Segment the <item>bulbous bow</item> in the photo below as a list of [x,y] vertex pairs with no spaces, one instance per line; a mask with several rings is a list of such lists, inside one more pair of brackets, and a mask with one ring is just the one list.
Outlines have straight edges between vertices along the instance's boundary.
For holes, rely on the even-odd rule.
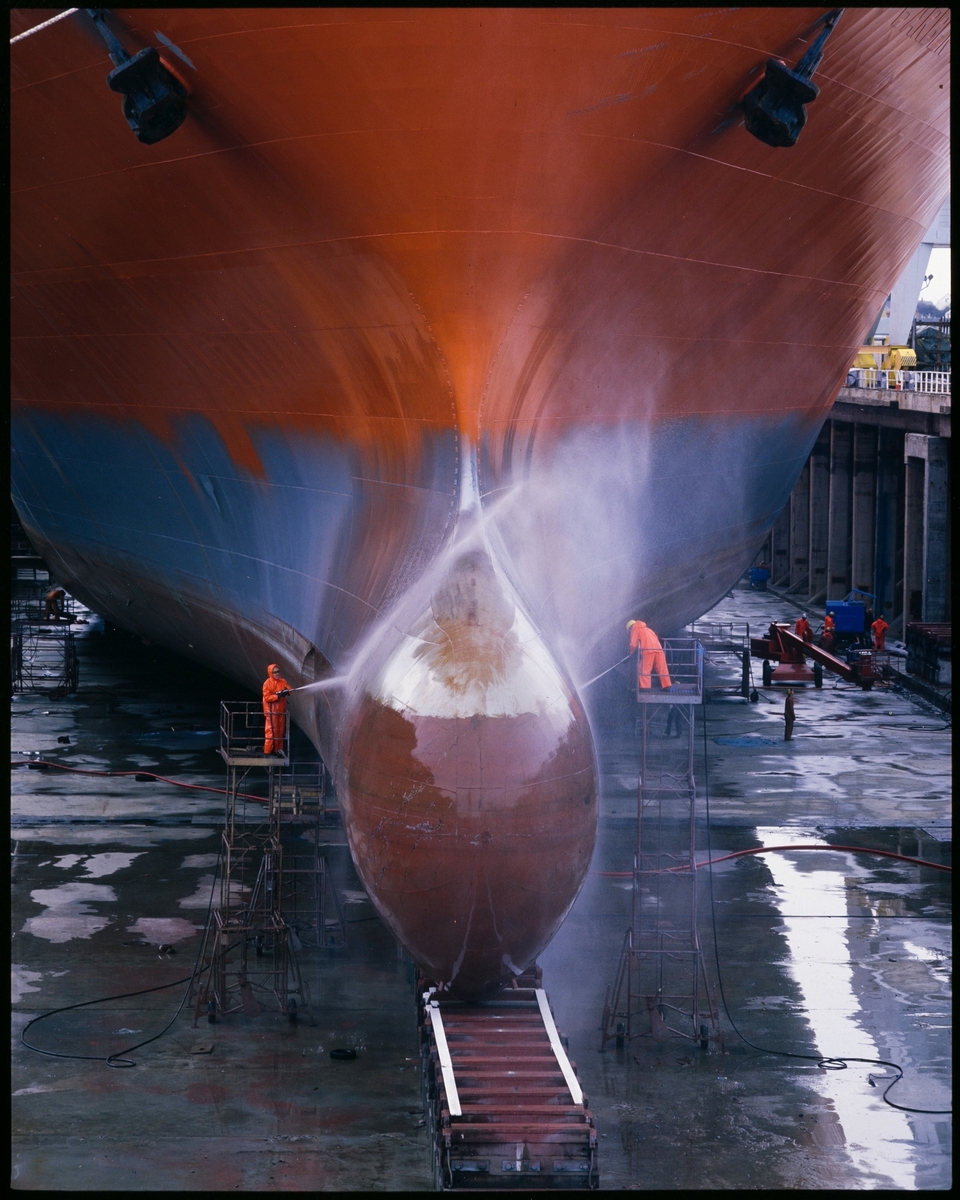
[[592,739],[581,703],[484,548],[458,554],[419,618],[370,665],[342,727],[339,793],[354,859],[370,897],[391,929],[424,971],[462,996],[478,996],[528,967],[556,932],[585,879],[595,840],[597,815],[597,777]]

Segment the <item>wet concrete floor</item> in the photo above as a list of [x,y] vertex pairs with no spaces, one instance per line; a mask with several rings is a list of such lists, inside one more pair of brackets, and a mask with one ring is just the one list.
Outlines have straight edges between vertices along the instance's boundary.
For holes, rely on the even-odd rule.
[[[13,1187],[22,1190],[430,1190],[432,1179],[417,1078],[415,1013],[408,966],[363,894],[339,828],[330,823],[320,840],[350,923],[346,950],[303,949],[299,960],[315,1004],[316,1026],[268,1013],[210,1024],[186,1005],[165,1037],[132,1053],[136,1068],[34,1054],[19,1043],[30,1018],[60,1006],[169,983],[189,975],[208,905],[224,798],[161,783],[20,767],[13,770]],[[777,852],[718,863],[697,875],[699,922],[709,988],[717,995],[717,959],[727,1009],[707,1050],[678,1036],[643,1036],[599,1052],[601,1012],[630,916],[630,879],[600,872],[629,871],[635,839],[637,749],[627,677],[613,676],[597,730],[602,779],[600,836],[591,874],[565,925],[541,959],[545,983],[601,1133],[601,1188],[949,1188],[950,1117],[899,1112],[881,1102],[892,1068],[856,1063],[841,1071],[752,1049],[736,1036],[730,1021],[763,1050],[888,1059],[906,1073],[889,1098],[907,1106],[949,1109],[950,876],[946,872],[848,852]],[[815,842],[872,847],[950,862],[950,732],[943,716],[908,694],[825,687],[800,693],[793,741],[783,741],[783,693],[768,688],[755,705],[733,695],[741,665],[726,654],[708,656],[709,701],[696,715],[697,858],[707,858],[706,797],[713,855],[751,847]],[[90,620],[81,639],[80,690],[72,697],[15,696],[12,703],[12,758],[34,756],[88,769],[153,771],[188,783],[224,786],[216,735],[220,699],[246,699],[237,685]],[[33,1027],[26,1036],[46,1050],[105,1057],[164,1029],[185,994],[184,986],[64,1013]],[[755,633],[783,614],[775,597],[737,589],[707,619],[749,621]],[[334,1047],[355,1047],[355,1061],[331,1061]]]
[[[771,1050],[892,1060],[906,1073],[889,1098],[903,1105],[950,1109],[950,876],[946,872],[850,853],[801,851],[731,859],[713,868],[714,947],[709,871],[698,871],[699,927],[710,991],[718,999],[723,1045],[648,1035],[598,1053],[605,990],[614,980],[623,937],[630,923],[631,880],[598,873],[631,869],[635,844],[638,755],[632,722],[617,707],[598,737],[603,785],[599,844],[589,879],[571,915],[540,961],[559,1025],[568,1035],[601,1137],[603,1188],[949,1188],[950,1117],[897,1112],[880,1100],[892,1068],[863,1063],[828,1072],[813,1061],[763,1054],[736,1037],[729,1019],[756,1046]],[[709,702],[696,712],[697,858],[707,859],[706,799],[710,806],[709,842],[715,857],[748,847],[820,843],[871,847],[945,863],[950,861],[950,729],[942,714],[903,692],[865,692],[832,682],[797,693],[794,738],[784,741],[784,690],[760,687],[756,704],[732,694],[741,680],[741,662],[728,654],[708,652],[705,674]],[[794,619],[771,596],[738,587],[704,621],[748,623],[756,636],[773,620]],[[729,1016],[719,1005],[717,959]]]
[[[31,1016],[61,1006],[142,989],[189,977],[207,910],[222,827],[223,796],[167,784],[19,768],[13,771],[13,1187],[83,1190],[419,1190],[431,1186],[417,1066],[415,1009],[407,965],[367,899],[352,867],[342,828],[325,827],[320,841],[349,921],[346,950],[303,949],[299,960],[314,1003],[317,1025],[268,1012],[254,1019],[239,1013],[211,1026],[203,1014],[196,1028],[189,1003],[164,1038],[132,1053],[136,1068],[40,1056],[20,1046],[20,1032]],[[13,697],[12,757],[31,755],[83,768],[150,771],[193,784],[224,787],[224,767],[217,751],[220,699],[250,699],[234,683],[119,633],[106,638],[95,620],[81,643],[80,689],[66,700],[30,695]],[[106,1057],[160,1031],[175,1015],[186,985],[62,1014],[33,1027],[26,1036],[45,1050]],[[358,1050],[355,1061],[331,1060],[334,1047]]]

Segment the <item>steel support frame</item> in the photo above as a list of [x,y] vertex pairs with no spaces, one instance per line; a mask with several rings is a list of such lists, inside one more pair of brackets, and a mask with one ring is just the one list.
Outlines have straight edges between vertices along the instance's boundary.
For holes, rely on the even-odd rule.
[[[634,854],[631,923],[623,941],[617,972],[603,1010],[601,1049],[614,1037],[620,1046],[625,1038],[677,1036],[700,1042],[705,1049],[710,1038],[719,1039],[718,1009],[710,996],[697,923],[697,881],[695,851],[696,786],[694,770],[695,704],[643,705],[639,720],[640,754],[636,846]],[[680,744],[670,763],[662,739],[654,738],[653,727],[662,713],[665,724],[670,710],[680,725]]]
[[596,1128],[574,1066],[567,1056],[566,1040],[557,1031],[538,965],[534,965],[481,1004],[468,1004],[437,993],[437,988],[417,970],[414,985],[417,997],[421,1084],[436,1191],[520,1191],[595,1190],[599,1185]]
[[15,621],[11,631],[11,683],[13,692],[42,692],[75,693],[78,687],[79,663],[75,637],[69,628],[56,622],[30,621]]
[[[303,1011],[315,1023],[307,986],[301,974],[291,928],[280,908],[284,887],[284,870],[280,804],[272,800],[278,793],[280,765],[269,763],[263,768],[228,764],[226,807],[221,849],[219,906],[211,909],[205,931],[195,1008],[194,1026],[205,1008],[211,1020],[241,1011],[252,1017],[264,1010],[287,1013],[293,1021]],[[267,776],[267,804],[247,799],[248,780],[254,770],[263,769]]]
[[[712,693],[738,694],[747,700],[753,688],[750,627],[748,622],[716,622],[694,621],[687,626],[684,632],[699,641],[706,654],[735,656],[741,666],[741,677],[739,686],[706,689]],[[713,657],[706,660],[714,663]]]
[[271,816],[287,822],[302,822],[309,832],[310,849],[302,849],[299,842],[287,845],[283,860],[283,870],[280,882],[280,910],[300,941],[317,948],[340,949],[346,947],[347,925],[343,908],[328,875],[326,860],[320,849],[321,819],[323,814],[324,766],[318,763],[317,778],[305,783],[301,774],[305,764],[290,763],[289,773],[280,769],[271,796]]

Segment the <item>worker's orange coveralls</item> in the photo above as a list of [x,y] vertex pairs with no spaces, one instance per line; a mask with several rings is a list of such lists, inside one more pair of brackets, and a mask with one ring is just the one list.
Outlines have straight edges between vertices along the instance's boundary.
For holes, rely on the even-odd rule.
[[45,599],[45,607],[44,620],[60,620],[65,614],[62,607],[65,594],[64,589],[56,588],[47,593]]
[[823,632],[832,634],[835,630],[835,621],[831,614],[827,614],[824,619],[823,628]]
[[630,651],[638,650],[638,687],[643,688],[651,688],[651,674],[657,674],[662,688],[670,688],[671,684],[665,656],[660,642],[654,631],[641,621],[637,621],[630,627]]
[[874,639],[874,648],[878,650],[885,650],[885,634],[890,625],[880,616],[871,624],[871,628]]
[[796,635],[806,641],[812,641],[812,630],[808,620],[802,616],[796,621],[794,631]]
[[268,676],[262,687],[263,709],[265,716],[265,732],[264,751],[265,755],[283,751],[284,745],[287,700],[286,696],[279,696],[279,692],[292,690],[287,682],[282,678],[276,679],[271,675],[277,664],[269,664],[268,669]]

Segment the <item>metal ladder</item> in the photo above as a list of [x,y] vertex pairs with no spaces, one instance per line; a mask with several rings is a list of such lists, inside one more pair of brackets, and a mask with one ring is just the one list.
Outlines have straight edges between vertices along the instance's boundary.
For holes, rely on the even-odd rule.
[[[283,767],[289,765],[289,720],[286,726],[281,757],[273,759],[260,753],[264,719],[250,702],[224,702],[221,706],[221,754],[227,766],[226,808],[221,850],[219,905],[211,908],[204,935],[196,987],[194,1026],[205,1009],[210,1021],[240,1011],[252,1017],[265,1010],[287,1013],[292,1023],[304,1011],[315,1024],[307,985],[301,975],[297,953],[300,941],[282,905],[289,888],[285,870],[282,831],[288,805],[284,804]],[[252,789],[266,784],[262,800]]]
[[618,1043],[640,1036],[660,1039],[675,1035],[700,1042],[702,1049],[719,1036],[717,1007],[709,992],[697,922],[697,879],[695,854],[696,784],[694,769],[695,708],[702,702],[702,646],[694,639],[669,639],[663,644],[673,685],[669,691],[637,690],[641,709],[637,723],[640,746],[636,844],[632,871],[631,924],[624,937],[616,975],[606,994],[601,1023],[601,1051],[614,1037]]

